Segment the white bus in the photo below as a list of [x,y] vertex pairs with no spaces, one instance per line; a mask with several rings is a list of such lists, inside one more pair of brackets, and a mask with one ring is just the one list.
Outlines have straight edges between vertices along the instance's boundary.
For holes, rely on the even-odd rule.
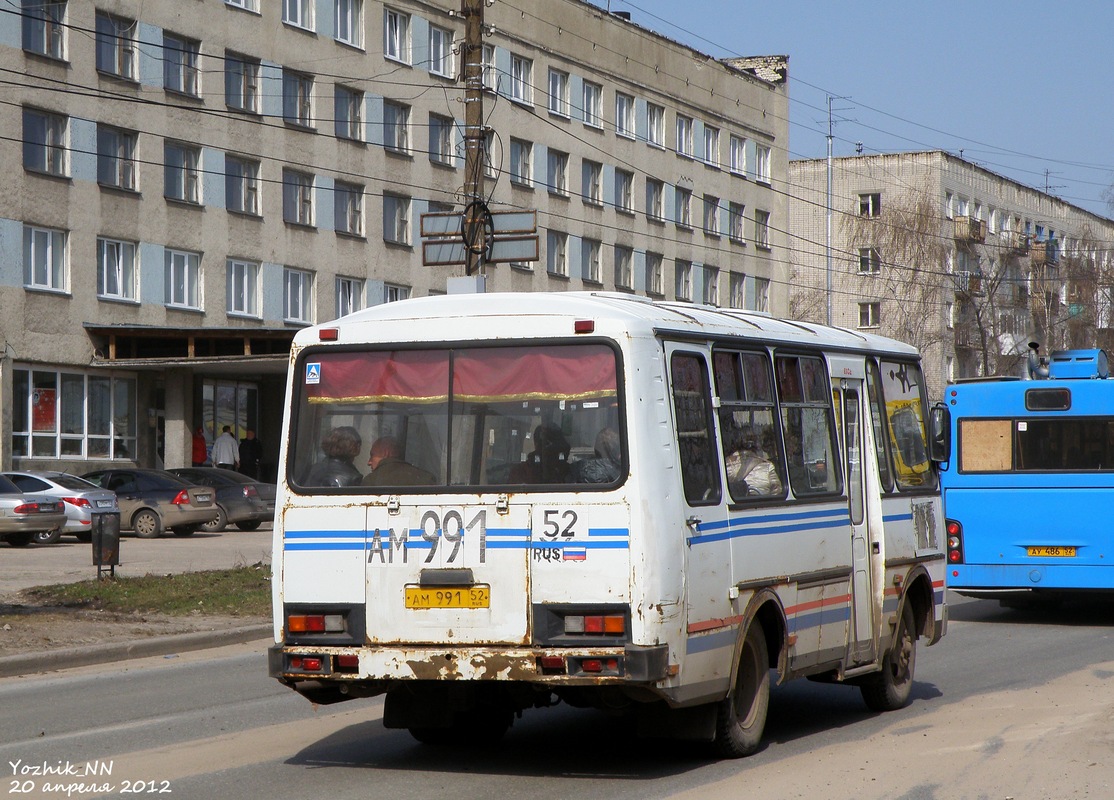
[[857,684],[871,709],[898,709],[910,700],[918,638],[934,644],[946,630],[944,542],[934,443],[947,437],[926,435],[927,399],[916,350],[906,344],[858,332],[774,319],[764,315],[614,294],[574,292],[435,296],[378,306],[296,334],[292,353],[273,553],[275,646],[269,652],[270,674],[318,704],[385,693],[384,723],[427,743],[494,741],[526,709],[564,702],[628,713],[640,732],[706,739],[722,756],[743,756],[759,747],[771,683],[801,676]]

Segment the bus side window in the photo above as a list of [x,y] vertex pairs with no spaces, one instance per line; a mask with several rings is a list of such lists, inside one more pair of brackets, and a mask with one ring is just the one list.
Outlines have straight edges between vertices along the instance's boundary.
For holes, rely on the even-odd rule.
[[685,496],[690,505],[706,505],[719,503],[721,495],[719,461],[712,422],[710,390],[707,367],[703,357],[697,354],[674,353],[671,360],[672,395],[677,428],[676,432],[682,479]]
[[778,355],[776,361],[782,428],[785,441],[786,465],[791,487],[795,496],[835,493],[841,490],[839,463],[836,453],[830,385],[823,361],[817,357],[789,355]]

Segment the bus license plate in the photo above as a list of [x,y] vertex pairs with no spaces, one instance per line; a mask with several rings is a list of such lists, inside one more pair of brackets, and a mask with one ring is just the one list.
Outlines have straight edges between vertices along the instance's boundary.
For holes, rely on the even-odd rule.
[[465,608],[469,609],[490,607],[490,585],[475,585],[473,586],[457,586],[435,587],[405,586],[405,600],[407,609],[428,609],[432,608],[449,609]]
[[1076,557],[1076,546],[1027,546],[1027,555],[1030,557]]

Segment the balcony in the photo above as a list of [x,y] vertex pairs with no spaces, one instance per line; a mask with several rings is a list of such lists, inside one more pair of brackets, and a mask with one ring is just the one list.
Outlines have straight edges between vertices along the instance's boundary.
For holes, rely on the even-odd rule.
[[1018,231],[1001,231],[1001,239],[1006,252],[1012,255],[1023,255],[1028,253],[1030,245],[1029,238],[1025,233]]
[[1040,242],[1035,242],[1031,245],[1030,254],[1031,264],[1034,266],[1057,266],[1059,258],[1059,244],[1057,240],[1053,239]]
[[984,243],[986,236],[986,222],[983,220],[979,220],[966,216],[958,216],[954,218],[955,228],[955,239],[960,242],[967,243]]
[[982,293],[981,282],[982,276],[981,272],[965,271],[956,271],[953,276],[955,284],[955,291],[957,294],[974,295],[978,295]]

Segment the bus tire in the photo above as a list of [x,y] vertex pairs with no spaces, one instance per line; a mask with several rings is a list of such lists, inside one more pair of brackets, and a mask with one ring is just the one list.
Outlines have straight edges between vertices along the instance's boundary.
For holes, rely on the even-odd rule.
[[722,758],[737,758],[747,756],[757,751],[761,742],[768,711],[770,686],[768,649],[761,623],[756,620],[751,623],[742,646],[736,679],[727,697],[718,703],[716,719],[716,734],[713,744],[715,752]]
[[891,648],[884,657],[881,671],[866,678],[860,686],[861,695],[869,709],[878,712],[897,710],[907,705],[910,699],[914,676],[916,656],[916,631],[913,611],[910,603],[906,602],[897,626]]

